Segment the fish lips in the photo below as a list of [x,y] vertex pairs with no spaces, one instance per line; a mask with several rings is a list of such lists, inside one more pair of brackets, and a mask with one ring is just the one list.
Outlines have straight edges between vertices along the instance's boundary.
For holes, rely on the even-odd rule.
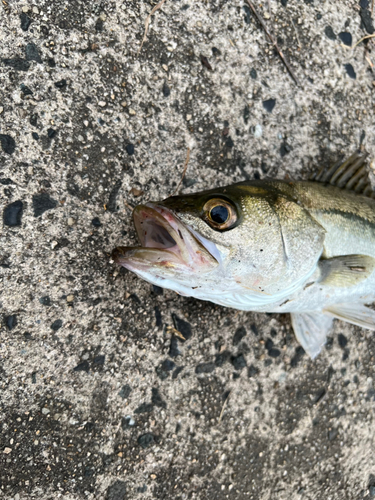
[[199,271],[201,273],[209,272],[218,266],[218,262],[209,251],[178,218],[175,214],[161,205],[150,203],[146,205],[138,205],[133,212],[133,220],[141,245],[137,247],[117,247],[112,253],[112,257],[115,262],[134,272],[151,272],[158,273],[163,276],[173,276],[177,273],[185,274]]

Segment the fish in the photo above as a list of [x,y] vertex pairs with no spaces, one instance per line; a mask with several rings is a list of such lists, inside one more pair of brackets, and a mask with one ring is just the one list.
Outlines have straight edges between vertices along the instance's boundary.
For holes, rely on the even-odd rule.
[[136,206],[133,212],[133,220],[141,246],[132,247],[118,246],[112,253],[113,260],[153,285],[173,290],[184,296],[189,296],[239,310],[269,313],[290,313],[292,326],[297,340],[312,359],[319,355],[335,318],[369,329],[375,329],[375,311],[368,306],[375,301],[375,207],[374,193],[368,178],[366,166],[366,153],[358,150],[346,160],[318,170],[307,181],[294,181],[271,179],[245,181],[192,194],[172,196],[160,202],[150,202]]

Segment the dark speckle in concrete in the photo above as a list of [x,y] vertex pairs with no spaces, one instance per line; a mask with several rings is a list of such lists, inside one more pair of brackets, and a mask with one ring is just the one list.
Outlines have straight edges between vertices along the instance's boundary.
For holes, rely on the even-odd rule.
[[93,226],[97,228],[100,227],[101,227],[101,223],[99,218],[98,217],[94,217],[96,218],[93,218],[91,222]]
[[51,329],[54,331],[56,331],[58,330],[62,327],[63,323],[64,322],[60,319],[55,320],[51,325]]
[[346,336],[340,333],[338,336],[338,340],[339,346],[343,349],[347,346],[348,342]]
[[38,217],[48,210],[50,210],[56,208],[57,204],[57,202],[48,195],[50,194],[45,193],[41,193],[41,194],[33,196],[33,203],[34,217]]
[[25,59],[19,58],[5,58],[7,59],[2,59],[3,64],[12,68],[18,71],[28,71],[30,67],[30,62]]
[[130,386],[127,384],[125,384],[121,389],[119,393],[120,397],[123,399],[127,399],[129,397],[132,390]]
[[175,328],[181,333],[185,340],[189,340],[192,336],[192,332],[191,325],[186,321],[180,318],[175,314],[173,312],[172,317]]
[[62,79],[58,81],[57,81],[54,83],[55,87],[56,87],[61,90],[64,90],[66,88],[67,84],[67,83],[66,79]]
[[105,500],[128,500],[126,483],[122,481],[118,480],[116,480],[107,490]]
[[337,39],[336,35],[333,30],[332,26],[328,25],[329,26],[326,26],[324,30],[325,34],[329,39],[333,41]]
[[373,22],[370,10],[366,8],[362,8],[360,11],[360,14],[362,22],[368,34],[372,34],[375,32]]
[[353,79],[356,79],[356,73],[353,67],[350,63],[346,63],[348,64],[345,64],[345,69],[349,77]]
[[272,99],[270,99],[263,101],[263,105],[264,109],[270,113],[272,112],[276,104],[276,99],[270,98]]
[[141,447],[145,449],[149,447],[154,444],[155,441],[154,436],[152,433],[147,433],[138,437],[138,443]]
[[352,37],[351,33],[347,32],[340,32],[338,36],[339,36],[340,40],[345,44],[343,45],[352,46]]
[[246,360],[243,354],[240,354],[236,356],[232,356],[231,361],[232,364],[236,371],[237,370],[241,370],[247,365]]
[[214,363],[203,363],[198,365],[197,365],[195,369],[195,373],[197,374],[210,373],[214,371],[216,367]]
[[86,360],[77,365],[73,370],[76,372],[84,371],[88,373],[90,369],[89,362]]
[[134,413],[137,414],[149,413],[153,411],[154,406],[152,403],[148,403],[144,402],[134,410]]
[[36,61],[36,62],[41,64],[42,60],[38,49],[35,43],[31,42],[26,45],[25,52],[27,61]]
[[28,30],[31,23],[32,23],[32,19],[29,18],[26,13],[23,12],[20,14],[21,28],[23,31],[27,31]]
[[17,322],[17,316],[14,314],[5,317],[5,323],[8,329],[11,330],[16,326]]
[[3,215],[3,221],[4,225],[12,227],[19,226],[21,225],[21,221],[23,210],[23,202],[20,200],[18,200],[9,204],[4,208]]
[[152,399],[151,397],[152,404],[158,407],[165,408],[167,407],[166,403],[162,398],[159,392],[159,389],[157,388],[152,388]]
[[0,141],[2,149],[5,153],[9,154],[9,155],[14,153],[16,144],[14,138],[7,134],[0,134]]
[[170,95],[170,89],[167,83],[168,82],[164,82],[162,90],[163,92],[164,97],[169,97]]
[[47,130],[47,135],[49,139],[52,139],[56,136],[57,132],[55,129],[50,128],[48,129]]
[[40,298],[39,299],[40,304],[44,305],[45,306],[49,306],[51,305],[51,301],[49,296],[44,296]]
[[246,331],[245,327],[241,326],[236,331],[233,338],[233,345],[238,345],[241,341],[246,335]]

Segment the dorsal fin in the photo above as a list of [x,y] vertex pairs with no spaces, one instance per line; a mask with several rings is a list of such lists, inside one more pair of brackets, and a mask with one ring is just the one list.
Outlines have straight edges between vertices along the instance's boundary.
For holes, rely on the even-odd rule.
[[371,198],[375,198],[375,194],[370,182],[365,162],[369,154],[359,149],[346,160],[340,160],[330,167],[324,167],[317,173],[312,175],[309,180],[311,180],[333,185],[342,188],[354,191],[359,194],[361,194]]

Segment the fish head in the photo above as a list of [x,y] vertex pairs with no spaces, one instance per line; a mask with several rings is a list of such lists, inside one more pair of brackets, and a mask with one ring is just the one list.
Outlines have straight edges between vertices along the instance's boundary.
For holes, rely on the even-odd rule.
[[[242,183],[194,194],[170,197],[159,203],[150,202],[136,207],[133,216],[141,247],[120,247],[114,250],[113,257],[115,261],[153,284],[174,290],[182,294],[204,298],[208,295],[230,292],[262,294],[272,292],[274,285],[278,286],[290,270],[291,263],[286,252],[288,236],[283,235],[282,220],[286,219],[286,225],[295,210],[293,201],[289,207],[280,202],[280,193],[256,183]],[[294,228],[289,229],[291,240],[296,237]]]

